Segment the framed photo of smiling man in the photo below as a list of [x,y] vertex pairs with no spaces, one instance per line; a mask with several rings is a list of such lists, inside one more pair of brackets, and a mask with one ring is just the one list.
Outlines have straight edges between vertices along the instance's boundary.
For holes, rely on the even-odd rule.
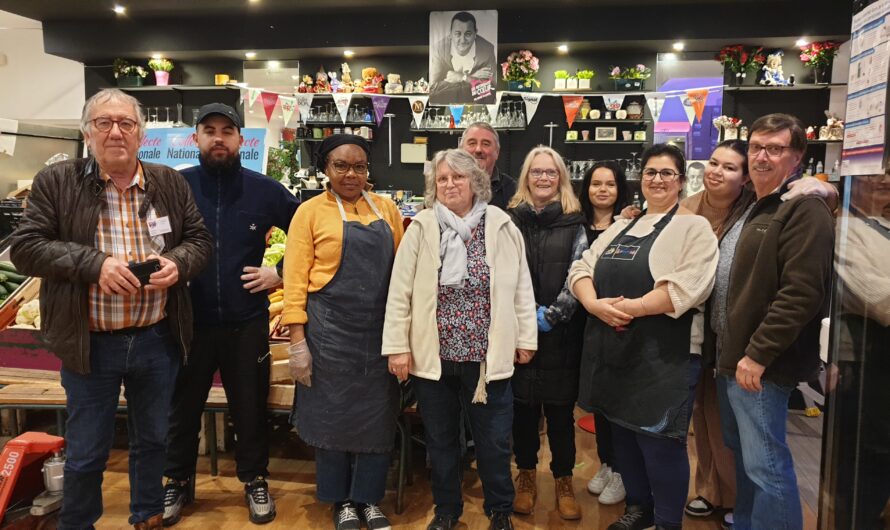
[[431,12],[430,19],[429,69],[431,86],[429,103],[435,105],[458,104],[489,104],[495,102],[496,77],[498,69],[496,57],[497,43],[497,10],[476,10],[472,11],[445,11]]

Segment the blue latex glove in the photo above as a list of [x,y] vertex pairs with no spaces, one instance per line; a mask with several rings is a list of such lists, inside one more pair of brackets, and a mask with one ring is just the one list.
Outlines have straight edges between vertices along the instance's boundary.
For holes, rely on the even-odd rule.
[[542,332],[548,332],[552,330],[552,326],[547,320],[544,315],[546,308],[543,306],[539,306],[537,310],[537,318],[538,330]]

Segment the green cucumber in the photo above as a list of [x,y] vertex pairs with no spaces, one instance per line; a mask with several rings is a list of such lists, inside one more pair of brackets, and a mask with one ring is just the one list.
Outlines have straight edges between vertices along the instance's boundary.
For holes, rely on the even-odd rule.
[[11,294],[12,293],[20,287],[20,284],[19,284],[12,282],[6,281],[8,282],[2,282],[2,286]]
[[0,296],[2,296],[4,297],[8,295],[10,291],[4,286],[1,283],[0,285]]
[[7,271],[3,271],[1,274],[5,276],[8,279],[5,281],[10,281],[19,284],[23,283],[27,278],[27,277],[14,272]]
[[18,272],[14,265],[10,262],[6,261],[0,261],[0,271],[7,271],[11,272],[16,273]]

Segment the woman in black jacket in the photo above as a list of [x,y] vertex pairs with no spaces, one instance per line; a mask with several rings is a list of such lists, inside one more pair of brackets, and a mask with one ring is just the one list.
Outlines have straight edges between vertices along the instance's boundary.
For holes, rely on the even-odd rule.
[[[614,220],[629,203],[626,174],[615,160],[599,161],[585,174],[582,184],[580,197],[581,207],[587,221],[585,226],[589,244],[593,243],[601,233],[611,226]],[[598,496],[599,503],[609,505],[622,502],[626,495],[622,478],[616,467],[611,432],[611,425],[605,416],[595,413],[596,442],[597,452],[601,467],[587,485],[588,492]]]
[[584,216],[572,189],[564,162],[558,153],[548,147],[537,147],[528,154],[523,165],[516,193],[508,205],[508,212],[523,235],[538,311],[538,352],[529,364],[517,364],[512,380],[514,395],[514,420],[513,424],[514,452],[519,471],[516,481],[515,513],[528,514],[533,511],[537,492],[535,472],[540,441],[538,427],[542,411],[546,417],[548,437],[552,454],[551,469],[555,478],[557,506],[560,516],[565,519],[579,519],[581,515],[572,487],[572,471],[575,461],[574,422],[573,412],[578,392],[579,368],[585,316],[583,311],[576,311],[578,304],[565,285],[569,267],[588,247]]

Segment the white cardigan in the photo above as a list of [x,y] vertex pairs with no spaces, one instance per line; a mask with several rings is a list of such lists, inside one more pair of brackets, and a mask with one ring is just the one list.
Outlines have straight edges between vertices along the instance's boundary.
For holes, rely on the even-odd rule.
[[[440,229],[434,209],[425,209],[417,214],[408,228],[396,254],[389,289],[383,335],[382,354],[387,355],[412,352],[411,374],[426,379],[439,380],[441,376],[440,347],[436,317],[437,313]],[[537,334],[536,308],[522,235],[506,213],[494,206],[487,206],[485,220],[485,236],[486,262],[490,269],[491,324],[489,330],[489,347],[481,371],[477,395],[481,392],[482,399],[477,400],[484,402],[484,383],[512,377],[515,349],[537,350]]]

